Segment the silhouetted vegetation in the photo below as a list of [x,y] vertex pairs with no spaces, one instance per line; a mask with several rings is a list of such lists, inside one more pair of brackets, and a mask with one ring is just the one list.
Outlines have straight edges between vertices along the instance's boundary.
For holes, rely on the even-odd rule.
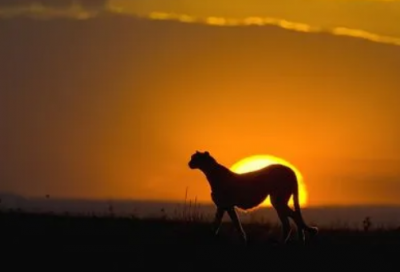
[[16,266],[27,265],[32,269],[43,265],[48,262],[55,262],[52,256],[67,258],[62,267],[67,266],[74,271],[93,270],[106,268],[110,271],[125,270],[148,267],[159,267],[190,271],[194,268],[220,267],[226,269],[237,269],[241,267],[259,269],[265,266],[268,271],[276,271],[281,264],[288,269],[296,265],[294,261],[286,258],[296,258],[304,268],[323,267],[329,262],[329,268],[336,267],[341,269],[349,266],[349,262],[356,262],[358,268],[371,265],[379,261],[380,268],[391,266],[400,246],[400,229],[374,229],[370,227],[358,230],[321,228],[321,232],[303,246],[297,245],[295,232],[292,236],[292,241],[286,246],[279,245],[280,225],[255,223],[242,224],[248,233],[249,245],[245,248],[241,246],[239,236],[230,222],[223,223],[218,237],[213,237],[209,222],[205,220],[197,220],[193,217],[176,219],[166,218],[140,219],[135,217],[120,217],[111,213],[107,216],[59,214],[33,214],[16,211],[0,211],[0,240],[3,248],[8,250],[17,249],[18,258],[37,256],[34,263],[17,262],[13,264],[16,272]]

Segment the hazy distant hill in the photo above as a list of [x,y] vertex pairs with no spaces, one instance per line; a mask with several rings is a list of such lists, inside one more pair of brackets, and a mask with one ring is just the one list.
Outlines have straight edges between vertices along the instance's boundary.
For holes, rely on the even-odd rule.
[[[144,217],[151,217],[170,216],[168,217],[182,216],[186,211],[186,215],[200,214],[207,219],[211,219],[215,209],[213,205],[191,205],[187,204],[185,209],[184,202],[158,202],[127,200],[83,200],[65,199],[41,198],[26,198],[13,194],[0,194],[2,200],[1,207],[4,209],[15,209],[19,208],[26,211],[35,212],[42,212],[92,214],[103,215],[112,212],[117,215]],[[351,227],[360,226],[366,216],[370,216],[375,226],[400,226],[400,207],[392,206],[350,206],[348,207],[312,207],[304,209],[303,214],[306,220],[321,225],[347,226]],[[267,208],[263,208],[250,213],[241,213],[241,217],[243,221],[254,220],[263,220],[276,222],[277,218],[274,210]],[[225,216],[225,220],[229,219]]]

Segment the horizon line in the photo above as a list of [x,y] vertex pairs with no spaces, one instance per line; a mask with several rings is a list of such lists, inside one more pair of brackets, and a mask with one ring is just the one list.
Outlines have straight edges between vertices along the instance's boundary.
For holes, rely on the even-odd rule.
[[[130,202],[154,204],[170,204],[185,205],[185,199],[180,200],[178,199],[174,200],[170,199],[148,199],[126,198],[106,198],[74,197],[52,197],[50,194],[48,199],[46,195],[42,196],[25,196],[20,194],[0,192],[0,199],[3,201],[2,197],[7,197],[20,198],[29,201],[29,200],[38,201],[65,201],[78,202],[82,201],[87,202]],[[350,204],[332,203],[330,204],[308,204],[300,208],[304,209],[327,208],[327,209],[334,208],[367,208],[371,207],[376,208],[383,208],[387,207],[394,208],[400,208],[400,203],[364,203]],[[201,201],[193,202],[193,200],[190,204],[200,206],[215,206],[211,201]],[[256,208],[258,209],[272,209],[272,207],[263,205]],[[186,200],[186,205],[189,205],[190,200]]]

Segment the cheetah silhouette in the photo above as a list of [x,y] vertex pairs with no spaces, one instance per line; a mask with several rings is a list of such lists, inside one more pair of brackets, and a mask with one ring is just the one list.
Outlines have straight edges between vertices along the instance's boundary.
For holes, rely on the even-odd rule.
[[[299,202],[299,194],[297,177],[291,168],[280,164],[273,164],[259,170],[241,174],[234,173],[226,167],[218,163],[216,159],[212,157],[208,151],[202,152],[197,151],[192,155],[188,164],[190,169],[199,169],[205,176],[208,181],[211,188],[211,197],[217,208],[213,224],[213,231],[214,235],[218,234],[223,216],[227,212],[235,227],[241,235],[242,240],[246,245],[247,241],[247,236],[237,215],[236,208],[244,210],[251,210],[257,207],[269,196],[271,203],[277,214],[281,223],[283,244],[286,244],[290,236],[291,230],[289,219],[290,217],[295,223],[297,228],[298,238],[303,245],[305,241],[305,231],[312,235],[318,234],[318,228],[314,226],[308,226],[303,219]],[[294,210],[290,208],[288,202],[293,194]]]

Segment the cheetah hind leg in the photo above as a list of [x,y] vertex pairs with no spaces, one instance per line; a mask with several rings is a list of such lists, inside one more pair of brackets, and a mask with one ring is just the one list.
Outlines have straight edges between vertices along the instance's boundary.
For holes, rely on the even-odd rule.
[[288,216],[285,212],[285,210],[278,209],[277,214],[278,212],[278,216],[281,222],[282,230],[282,243],[286,245],[289,240],[292,232],[292,229],[290,225],[289,217]]

